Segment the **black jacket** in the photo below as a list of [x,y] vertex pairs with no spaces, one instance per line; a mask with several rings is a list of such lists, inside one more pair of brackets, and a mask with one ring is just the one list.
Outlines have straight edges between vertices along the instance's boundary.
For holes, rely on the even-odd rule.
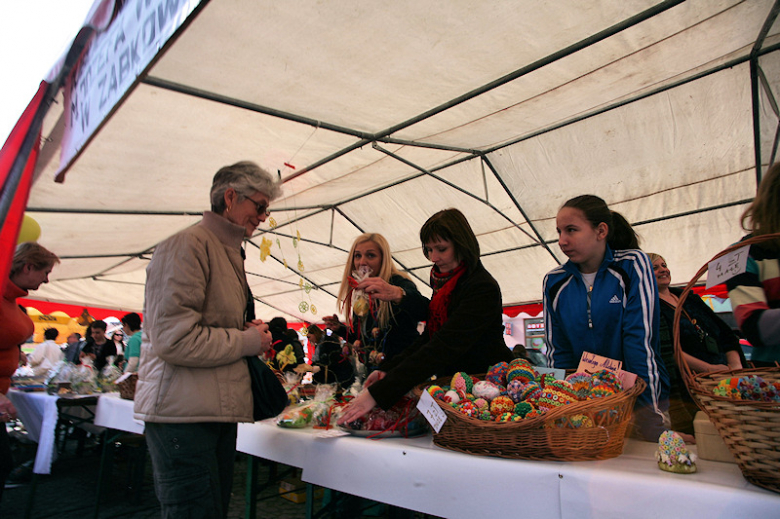
[[448,310],[448,320],[431,338],[426,330],[415,343],[391,360],[380,365],[379,369],[387,373],[386,377],[370,386],[369,391],[380,407],[388,409],[417,384],[424,383],[431,375],[446,376],[462,371],[473,374],[486,372],[491,365],[501,361],[511,361],[514,356],[503,340],[502,301],[499,285],[479,261],[473,271],[468,271],[461,277],[452,293]]
[[[414,282],[402,276],[396,275],[390,277],[390,285],[401,287],[407,293],[398,304],[392,304],[392,315],[386,328],[380,331],[380,336],[376,342],[377,350],[383,353],[385,360],[389,361],[418,339],[420,335],[417,330],[418,323],[427,320],[429,300],[419,292]],[[353,314],[353,323],[355,323],[355,332],[349,334],[348,340],[360,339],[364,346],[372,343],[371,330],[378,325],[370,314],[362,319]]]

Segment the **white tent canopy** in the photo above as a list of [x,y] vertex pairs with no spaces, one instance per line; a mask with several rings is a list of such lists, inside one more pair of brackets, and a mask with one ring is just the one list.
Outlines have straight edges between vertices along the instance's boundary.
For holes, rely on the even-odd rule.
[[[259,316],[315,321],[336,311],[336,294],[351,243],[362,232],[380,232],[390,241],[396,263],[413,276],[426,296],[429,264],[421,252],[418,233],[425,219],[442,208],[457,207],[465,213],[479,238],[485,266],[499,280],[505,305],[540,300],[543,274],[566,259],[556,244],[555,215],[564,200],[580,194],[598,194],[636,226],[645,250],[663,254],[677,283],[685,282],[716,253],[742,236],[739,217],[756,190],[757,178],[773,157],[778,119],[772,93],[780,83],[776,5],[770,0],[611,1],[395,1],[284,2],[249,0],[128,0],[111,27],[94,39],[73,84],[78,92],[95,63],[103,63],[108,76],[89,76],[96,97],[91,109],[96,131],[72,146],[62,132],[86,111],[70,98],[52,107],[44,126],[44,144],[27,210],[42,227],[41,243],[64,258],[34,298],[142,311],[146,264],[159,241],[198,221],[206,208],[212,175],[223,165],[250,159],[283,176],[284,196],[272,205],[276,228],[262,227],[248,246],[247,269]],[[155,48],[148,65],[132,53],[112,57],[109,49],[150,41],[150,30],[173,18],[180,13],[171,38]],[[264,237],[272,241],[269,258],[262,263],[259,248]],[[100,107],[103,96],[114,94],[118,103]],[[53,182],[62,168],[65,182]],[[100,108],[108,115],[95,122]]]

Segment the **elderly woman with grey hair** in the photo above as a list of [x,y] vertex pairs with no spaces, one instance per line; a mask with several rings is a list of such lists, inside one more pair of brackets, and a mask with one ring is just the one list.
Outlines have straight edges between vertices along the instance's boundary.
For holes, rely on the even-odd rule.
[[145,433],[153,464],[155,489],[162,506],[163,517],[225,517],[231,492],[238,422],[253,422],[253,402],[245,356],[260,355],[269,349],[272,341],[267,325],[254,318],[254,306],[245,276],[242,244],[269,215],[269,203],[280,195],[280,186],[268,172],[251,162],[240,162],[221,168],[214,176],[211,191],[212,212],[206,211],[199,223],[172,236],[158,245],[148,266],[145,294],[145,329],[141,350],[141,366],[135,395],[134,416],[146,423]]

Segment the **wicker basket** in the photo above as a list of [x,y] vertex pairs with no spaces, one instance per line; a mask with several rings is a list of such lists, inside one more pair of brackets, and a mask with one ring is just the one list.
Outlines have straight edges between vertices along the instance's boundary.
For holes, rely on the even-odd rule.
[[120,396],[122,399],[133,400],[135,392],[138,376],[136,373],[132,373],[126,378],[120,382],[116,384],[119,390]]
[[[569,404],[535,417],[516,422],[497,423],[466,416],[448,404],[437,399],[435,401],[447,415],[447,419],[438,433],[434,433],[433,442],[440,447],[471,454],[496,456],[505,458],[552,461],[581,461],[614,458],[622,453],[624,439],[636,398],[647,386],[642,379],[637,378],[635,385],[627,390],[612,396]],[[584,415],[593,422],[594,427],[576,427],[572,424]],[[450,377],[437,379],[436,384],[448,386]],[[419,385],[414,392],[419,396],[426,385]]]
[[[706,263],[687,285],[681,295],[675,312],[673,333],[675,357],[685,384],[696,404],[707,414],[733,455],[746,480],[758,486],[780,493],[780,403],[744,401],[714,395],[712,391],[721,380],[735,376],[759,375],[769,383],[780,381],[780,368],[727,370],[707,373],[694,374],[682,354],[679,333],[680,319],[683,305],[694,285],[708,268]],[[780,234],[772,234],[748,239],[731,246],[714,256],[713,260],[747,245],[780,238]]]

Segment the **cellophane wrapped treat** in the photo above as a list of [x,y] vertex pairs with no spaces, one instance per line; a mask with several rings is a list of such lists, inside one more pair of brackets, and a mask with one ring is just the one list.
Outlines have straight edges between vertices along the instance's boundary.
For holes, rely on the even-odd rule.
[[[357,316],[362,317],[366,316],[370,310],[370,301],[368,295],[361,289],[355,289],[352,293],[352,297],[351,306],[352,310]],[[371,269],[368,266],[364,265],[352,272],[353,278],[358,284],[369,277],[371,273]]]
[[288,408],[280,416],[277,420],[277,425],[288,428],[301,428],[313,425],[326,426],[320,424],[326,424],[328,419],[330,406],[333,401],[336,390],[336,385],[332,384],[322,384],[317,387],[314,399],[302,402]]
[[301,400],[300,390],[302,375],[298,373],[297,372],[284,372],[284,381],[283,386],[288,395],[290,404],[295,405]]

